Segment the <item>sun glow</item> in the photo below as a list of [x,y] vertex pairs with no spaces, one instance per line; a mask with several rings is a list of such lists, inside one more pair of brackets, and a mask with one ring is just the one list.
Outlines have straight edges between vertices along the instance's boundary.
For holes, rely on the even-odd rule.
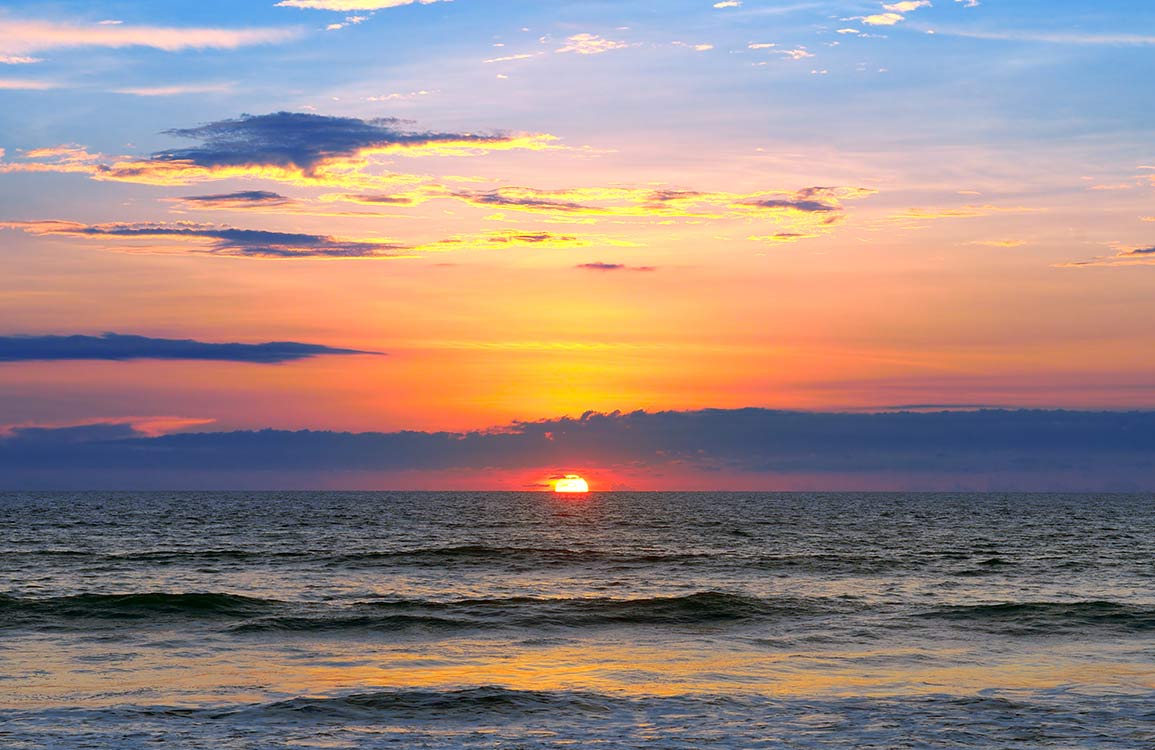
[[568,474],[563,478],[557,479],[554,483],[554,492],[559,493],[585,493],[589,492],[589,487],[587,481],[579,475],[573,474]]

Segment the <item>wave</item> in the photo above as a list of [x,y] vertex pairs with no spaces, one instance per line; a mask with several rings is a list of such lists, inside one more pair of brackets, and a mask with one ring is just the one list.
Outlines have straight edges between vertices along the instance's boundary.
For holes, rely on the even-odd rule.
[[815,554],[776,555],[763,556],[746,562],[753,567],[768,570],[785,570],[810,573],[844,574],[865,574],[886,572],[909,566],[910,562],[896,558],[880,556],[864,556],[815,553]]
[[449,564],[490,564],[565,565],[598,563],[625,564],[679,563],[713,557],[705,553],[682,553],[657,550],[619,550],[497,546],[471,544],[443,547],[423,547],[389,550],[373,550],[339,553],[320,551],[281,551],[238,549],[167,549],[111,553],[80,550],[33,550],[26,552],[0,552],[0,556],[6,554],[88,559],[112,562],[145,562],[159,565],[208,562],[293,560],[330,565],[371,566],[375,565],[438,566]]
[[454,690],[404,689],[361,693],[336,697],[304,697],[247,707],[237,710],[213,712],[212,718],[336,720],[347,721],[383,720],[508,720],[522,716],[557,713],[605,715],[617,708],[614,698],[591,693],[560,691],[517,690],[491,686]]
[[475,545],[460,545],[445,547],[430,547],[396,550],[356,552],[329,558],[330,563],[362,565],[379,563],[416,566],[429,565],[441,566],[447,564],[494,564],[509,565],[556,566],[598,564],[628,564],[683,563],[709,556],[702,553],[680,553],[657,551],[619,551],[595,549],[579,549],[544,547],[522,547]]
[[704,625],[773,620],[818,615],[845,608],[847,604],[830,600],[790,598],[764,599],[723,592],[709,591],[677,596],[624,599],[602,598],[550,598],[520,597],[442,601],[418,599],[385,599],[344,604],[287,602],[221,593],[157,593],[93,594],[37,599],[0,596],[0,625],[48,627],[92,627],[95,621],[131,621],[136,624],[169,623],[175,620],[224,621],[229,631],[240,633],[283,631],[426,631],[534,627],[576,628],[606,625]]
[[1015,634],[1040,634],[1088,629],[1104,629],[1120,631],[1146,631],[1155,629],[1155,609],[1135,607],[1115,602],[1097,600],[1063,603],[1059,602],[1009,603],[945,607],[920,614],[924,618],[942,620]]
[[89,594],[44,598],[19,598],[0,594],[0,624],[16,625],[37,624],[50,624],[54,621],[81,619],[140,620],[169,619],[174,617],[217,618],[256,617],[282,604],[277,601],[224,593],[172,593],[149,592],[122,594]]
[[719,592],[701,592],[683,596],[633,599],[589,598],[548,598],[516,597],[501,599],[471,599],[446,602],[431,602],[419,600],[390,600],[353,605],[339,612],[324,612],[313,615],[285,615],[259,618],[234,626],[236,632],[334,630],[361,629],[371,630],[420,629],[441,630],[502,627],[567,628],[613,625],[707,625],[799,617],[829,612],[833,606],[824,600],[786,598],[769,600]]

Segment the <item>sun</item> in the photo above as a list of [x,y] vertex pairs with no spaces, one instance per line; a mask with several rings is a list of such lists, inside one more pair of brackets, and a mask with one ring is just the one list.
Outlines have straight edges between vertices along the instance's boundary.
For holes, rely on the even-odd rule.
[[587,481],[579,475],[573,474],[568,474],[563,478],[557,479],[554,483],[554,492],[571,494],[576,493],[589,493],[589,487]]

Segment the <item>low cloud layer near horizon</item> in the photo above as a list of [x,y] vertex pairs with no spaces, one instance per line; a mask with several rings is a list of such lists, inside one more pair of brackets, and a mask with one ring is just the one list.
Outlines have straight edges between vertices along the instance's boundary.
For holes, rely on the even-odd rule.
[[733,477],[756,478],[766,491],[780,488],[779,477],[812,477],[811,486],[826,489],[886,487],[913,489],[1147,490],[1155,488],[1155,411],[1099,412],[1051,410],[999,410],[869,413],[796,412],[750,409],[615,413],[517,423],[489,431],[362,433],[276,430],[186,433],[149,437],[123,421],[65,427],[10,427],[0,438],[0,464],[8,487],[233,487],[306,488],[333,485],[334,476],[359,477],[336,486],[380,487],[384,478],[401,473],[452,476],[454,472],[505,474],[545,467],[597,467],[616,476],[709,477],[720,487],[733,486]]

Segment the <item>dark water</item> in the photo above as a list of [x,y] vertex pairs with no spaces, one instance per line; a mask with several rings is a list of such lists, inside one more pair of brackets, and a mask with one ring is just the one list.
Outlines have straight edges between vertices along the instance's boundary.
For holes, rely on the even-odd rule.
[[1149,496],[938,495],[601,494],[575,499],[539,494],[412,493],[102,494],[0,494],[0,747],[9,748],[589,748],[1155,748],[1155,499]]

